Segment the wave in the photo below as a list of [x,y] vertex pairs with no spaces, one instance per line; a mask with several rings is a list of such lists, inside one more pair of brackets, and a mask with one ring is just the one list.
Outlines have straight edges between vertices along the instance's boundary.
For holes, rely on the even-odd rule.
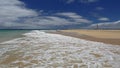
[[60,35],[58,34],[52,34],[41,31],[35,30],[28,33],[22,34],[25,36],[20,38],[19,38],[1,43],[0,46],[0,67],[3,68],[32,68],[30,67],[35,68],[105,68],[109,67],[114,68],[119,68],[120,66],[120,46],[118,45],[113,45],[96,42],[90,41],[85,40],[72,37]]

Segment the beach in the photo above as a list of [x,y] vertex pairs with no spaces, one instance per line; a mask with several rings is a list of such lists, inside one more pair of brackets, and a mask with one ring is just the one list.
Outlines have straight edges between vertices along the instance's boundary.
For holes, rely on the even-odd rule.
[[[11,40],[0,43],[0,67],[3,68],[31,68],[29,67],[38,68],[119,68],[120,66],[120,58],[119,60],[120,54],[120,46],[118,45],[106,44],[104,43],[91,41],[83,39],[77,38],[71,36],[67,36],[60,34],[50,33],[51,31],[49,31],[34,30],[26,33],[21,34],[24,36],[17,38],[15,38]],[[53,31],[51,32],[56,32],[58,31]]]
[[68,36],[70,36],[82,39],[93,41],[107,43],[107,44],[120,45],[120,30],[59,30],[53,33],[65,35]]
[[0,68],[120,68],[120,8],[120,0],[0,0]]

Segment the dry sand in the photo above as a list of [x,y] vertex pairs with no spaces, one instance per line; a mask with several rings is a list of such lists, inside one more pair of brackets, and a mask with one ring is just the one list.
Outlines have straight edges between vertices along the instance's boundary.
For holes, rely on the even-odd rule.
[[109,44],[120,45],[120,30],[59,30],[61,31],[57,31],[56,33],[65,35],[74,37],[88,40],[94,41],[101,42]]
[[98,38],[102,38],[115,39],[120,39],[120,30],[63,30],[66,32],[72,32],[76,33],[90,36]]

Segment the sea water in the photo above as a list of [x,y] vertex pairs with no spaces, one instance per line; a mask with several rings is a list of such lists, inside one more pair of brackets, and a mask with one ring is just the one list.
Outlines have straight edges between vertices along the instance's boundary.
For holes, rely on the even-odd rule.
[[43,31],[33,30],[35,31],[32,31],[24,34],[23,33],[24,37],[17,38],[12,40],[1,43],[0,44],[0,68],[120,68],[120,46],[118,45],[113,45],[96,42],[90,41],[85,40],[72,37],[60,35],[58,34],[53,34],[47,33]]
[[22,37],[22,34],[30,31],[31,30],[9,30],[5,29],[7,30],[0,30],[0,42],[2,42],[10,40],[16,38]]

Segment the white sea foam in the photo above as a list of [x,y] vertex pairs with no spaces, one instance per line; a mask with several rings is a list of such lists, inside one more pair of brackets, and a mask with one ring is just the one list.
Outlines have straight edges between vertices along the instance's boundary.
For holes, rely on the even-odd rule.
[[67,36],[65,36],[57,34],[50,34],[36,30],[28,33],[24,33],[25,37],[15,39],[10,41],[4,42],[0,44],[0,68],[119,68],[120,66],[120,46],[116,45],[113,45],[96,42],[88,41],[80,39]]

